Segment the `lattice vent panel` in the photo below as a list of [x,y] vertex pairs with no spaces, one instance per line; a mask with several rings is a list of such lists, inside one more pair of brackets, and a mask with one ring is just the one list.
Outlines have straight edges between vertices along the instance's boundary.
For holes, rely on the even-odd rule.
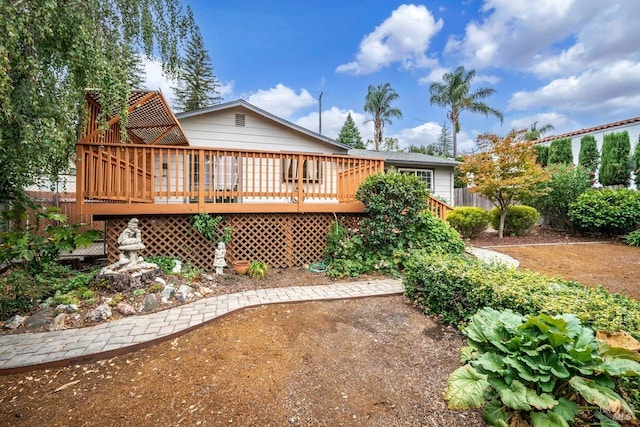
[[[333,214],[237,214],[224,216],[226,220],[220,225],[219,234],[224,226],[231,225],[233,229],[233,239],[227,246],[227,260],[229,264],[236,259],[258,260],[265,261],[270,268],[294,267],[319,261],[323,257],[327,233],[330,224],[334,219]],[[208,271],[213,270],[214,253],[216,242],[209,241],[191,227],[191,216],[185,215],[170,216],[138,216],[139,226],[146,249],[140,254],[144,257],[153,256],[167,256],[184,260]],[[107,221],[107,241],[109,262],[115,262],[118,256],[117,239],[120,233],[126,228],[129,218],[112,218]],[[361,215],[342,215],[339,219],[345,226],[356,228]]]

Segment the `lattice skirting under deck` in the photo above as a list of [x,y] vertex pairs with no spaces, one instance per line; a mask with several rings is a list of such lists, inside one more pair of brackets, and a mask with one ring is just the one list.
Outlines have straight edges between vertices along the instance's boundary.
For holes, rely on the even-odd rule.
[[[233,227],[233,239],[227,246],[227,263],[240,259],[265,261],[270,268],[296,267],[320,261],[323,256],[329,226],[335,218],[333,214],[326,213],[316,214],[234,214],[224,215],[224,222],[220,224],[220,230],[229,225]],[[168,215],[166,216],[136,216],[139,220],[139,226],[146,249],[140,253],[143,257],[154,256],[166,256],[181,259],[208,271],[213,271],[214,252],[217,242],[209,241],[191,227],[191,215]],[[109,262],[114,262],[118,259],[117,238],[126,227],[131,217],[119,217],[106,220],[107,228],[107,245]],[[340,214],[337,218],[348,227],[356,227],[362,214]]]

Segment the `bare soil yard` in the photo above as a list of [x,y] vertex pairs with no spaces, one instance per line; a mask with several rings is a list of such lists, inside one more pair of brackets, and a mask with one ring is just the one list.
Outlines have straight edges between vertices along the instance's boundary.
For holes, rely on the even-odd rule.
[[[459,366],[458,357],[463,340],[458,331],[425,316],[401,296],[267,306],[244,310],[213,322],[182,337],[128,355],[86,365],[0,377],[0,425],[35,426],[132,425],[147,426],[201,425],[274,426],[292,425],[315,426],[483,426],[481,417],[477,411],[448,411],[442,398],[448,374]],[[640,249],[613,243],[566,245],[573,237],[538,231],[527,240],[517,241],[526,246],[493,248],[520,259],[522,267],[594,285],[600,283],[615,291],[639,298]],[[284,272],[277,275],[285,282],[283,286],[304,284],[304,275],[295,276]],[[495,246],[494,236],[488,235],[471,243],[483,246]],[[560,245],[533,246],[526,243],[557,243],[559,238]],[[500,242],[514,244],[515,240]]]

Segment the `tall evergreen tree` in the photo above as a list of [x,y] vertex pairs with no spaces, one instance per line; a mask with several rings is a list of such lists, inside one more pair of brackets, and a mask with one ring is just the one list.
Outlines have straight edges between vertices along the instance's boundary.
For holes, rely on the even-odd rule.
[[595,173],[599,166],[600,156],[598,151],[596,139],[593,135],[587,135],[581,138],[580,145],[579,159],[578,163],[589,171],[591,175],[595,177]]
[[548,164],[557,164],[572,165],[573,163],[572,142],[571,138],[560,138],[552,141],[549,147],[548,158]]
[[638,141],[635,146],[633,154],[631,160],[633,166],[634,172],[635,178],[634,176],[634,181],[636,184],[636,189],[640,189],[640,136],[639,134]]
[[542,167],[546,167],[548,163],[549,147],[550,146],[544,145],[539,144],[535,146],[536,158],[536,163],[537,163]]
[[222,102],[222,98],[219,92],[219,83],[213,72],[213,67],[211,59],[208,52],[205,48],[201,33],[198,27],[196,26],[188,43],[186,50],[182,68],[178,80],[178,85],[174,88],[176,97],[175,104],[176,109],[180,111],[191,111],[207,107]]
[[193,25],[191,10],[184,10],[181,0],[74,0],[58,1],[40,0],[18,1],[0,1],[0,102],[0,204],[9,205],[24,199],[24,187],[48,180],[56,183],[59,174],[68,169],[69,161],[75,150],[86,88],[96,88],[99,92],[104,111],[99,119],[104,124],[114,112],[120,113],[124,125],[130,89],[128,80],[131,73],[130,58],[134,50],[142,52],[145,56],[159,59],[168,75],[173,76],[178,68],[183,41]]
[[466,71],[463,66],[459,66],[453,73],[446,73],[442,76],[443,82],[435,82],[430,85],[430,103],[449,108],[447,115],[453,126],[453,157],[457,157],[457,135],[460,131],[460,114],[465,110],[474,113],[480,113],[486,116],[493,115],[503,121],[503,114],[498,110],[489,106],[481,100],[490,96],[496,92],[493,88],[479,88],[471,93],[471,83],[476,74],[475,70]]
[[617,132],[604,135],[603,139],[601,165],[599,176],[599,181],[603,186],[622,185],[628,185],[630,174],[629,156],[630,152],[630,139],[627,131]]
[[129,61],[130,64],[129,69],[130,69],[129,74],[127,81],[131,89],[143,89],[144,84],[146,75],[146,72],[143,66],[143,56],[137,53],[132,53],[130,57],[124,61]]
[[342,127],[338,136],[337,141],[343,144],[348,145],[354,148],[359,149],[365,149],[366,147],[363,141],[359,131],[350,113],[349,112]]
[[383,132],[385,124],[392,124],[391,117],[402,118],[402,113],[398,108],[392,107],[392,103],[400,97],[388,82],[377,86],[369,85],[367,94],[365,100],[364,110],[372,116],[372,120],[374,124],[374,139],[373,144],[376,151],[380,150],[383,140]]
[[447,157],[451,156],[453,145],[453,141],[450,129],[445,121],[442,126],[440,135],[438,139],[439,144],[441,148],[440,147],[440,152],[442,155]]

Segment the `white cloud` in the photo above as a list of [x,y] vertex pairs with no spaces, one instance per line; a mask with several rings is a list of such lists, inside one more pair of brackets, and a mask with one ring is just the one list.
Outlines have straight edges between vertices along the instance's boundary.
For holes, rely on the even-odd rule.
[[225,101],[230,101],[235,99],[234,92],[235,81],[229,81],[231,82],[221,83],[220,84],[219,88],[220,96],[222,96]]
[[[322,135],[335,139],[337,138],[349,112],[357,127],[364,142],[373,135],[373,126],[371,122],[363,123],[367,120],[365,115],[351,110],[344,110],[332,105],[332,107],[322,112]],[[295,123],[307,129],[317,132],[319,127],[319,117],[316,111],[296,120]]]
[[292,89],[280,83],[274,87],[266,90],[261,89],[256,92],[249,95],[247,101],[271,113],[284,118],[288,118],[298,111],[315,104],[317,102],[306,89],[301,89],[298,94]]
[[565,133],[580,128],[577,122],[568,116],[557,112],[545,112],[514,119],[510,121],[510,127],[514,129],[529,129],[534,122],[537,122],[537,127],[538,129],[550,123],[554,128],[543,135],[543,137]]
[[434,67],[428,75],[423,77],[418,80],[418,84],[423,85],[429,85],[434,82],[441,82],[444,74],[451,71],[450,69],[439,67]]
[[433,122],[427,122],[416,127],[403,129],[399,133],[390,136],[398,139],[400,148],[406,148],[411,145],[420,146],[427,146],[433,144],[437,144],[438,139],[441,134],[442,128],[441,124]]
[[443,26],[442,18],[436,21],[430,11],[424,5],[402,5],[392,12],[391,16],[378,26],[362,40],[358,54],[355,61],[340,65],[336,68],[336,72],[347,73],[356,75],[369,74],[393,63],[400,62],[403,68],[416,68],[432,66],[438,62],[425,56],[431,39]]
[[590,113],[597,111],[613,114],[617,111],[623,112],[632,108],[636,110],[640,99],[640,63],[635,63],[623,60],[601,69],[595,70],[588,70],[581,74],[557,79],[534,91],[519,91],[513,94],[508,105],[508,110],[524,110],[539,107],[550,107],[556,109]]
[[145,80],[144,84],[146,89],[153,90],[160,90],[170,106],[173,106],[175,99],[175,95],[172,87],[177,85],[177,81],[167,78],[162,71],[162,66],[160,62],[155,60],[144,59],[143,65],[145,72]]

